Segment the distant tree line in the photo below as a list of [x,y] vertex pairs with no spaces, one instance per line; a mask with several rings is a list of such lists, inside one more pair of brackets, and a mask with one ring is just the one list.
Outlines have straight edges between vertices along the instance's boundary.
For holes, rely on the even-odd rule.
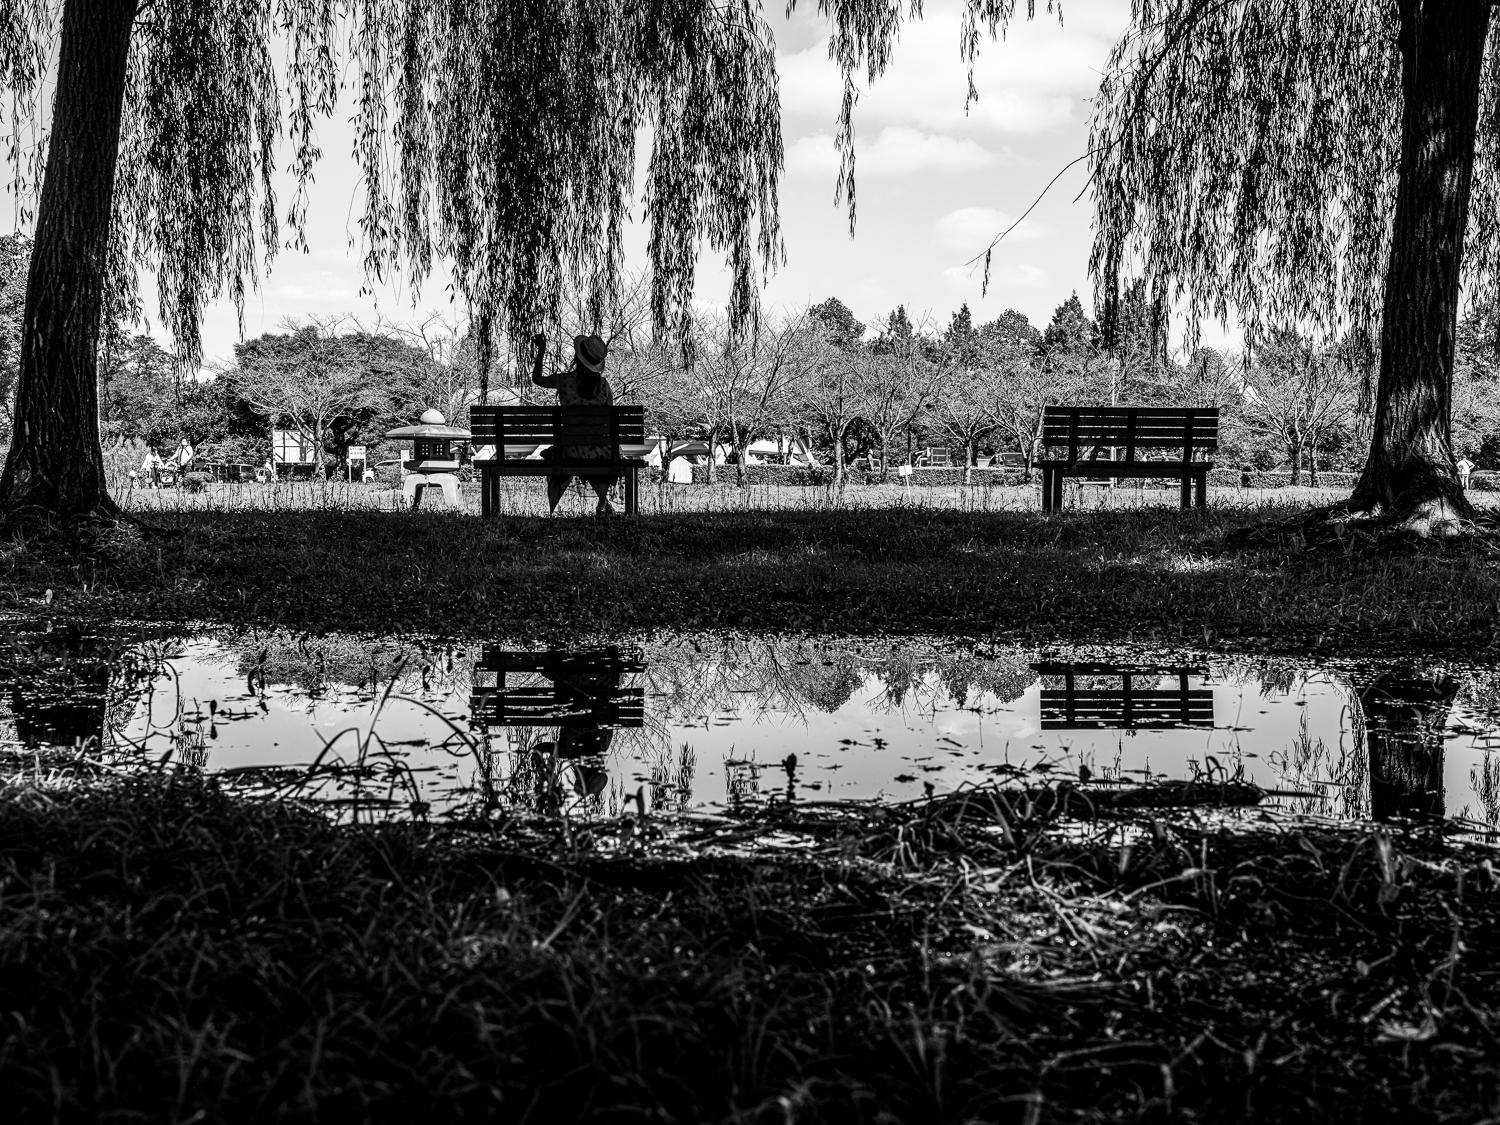
[[[644,404],[651,432],[727,452],[728,471],[743,482],[751,441],[806,442],[841,481],[857,460],[887,475],[920,448],[944,448],[955,465],[969,466],[1000,452],[1019,452],[1029,468],[1038,451],[1042,410],[1049,404],[1215,405],[1222,413],[1220,464],[1318,477],[1320,472],[1358,470],[1368,445],[1373,344],[1357,332],[1326,345],[1290,329],[1272,331],[1248,354],[1202,347],[1174,356],[1143,284],[1136,282],[1096,321],[1074,294],[1039,328],[1014,309],[979,325],[965,304],[941,326],[913,318],[903,306],[867,326],[838,298],[737,329],[723,316],[699,315],[686,346],[650,332],[649,284],[636,278],[601,323],[592,319],[586,300],[568,301],[550,331],[552,366],[564,365],[574,331],[598,330],[611,341],[609,374],[619,400]],[[467,322],[433,316],[417,324],[361,324],[350,317],[309,318],[236,345],[233,360],[192,375],[149,335],[113,326],[102,334],[99,362],[101,431],[107,443],[133,441],[167,451],[186,438],[206,459],[258,463],[269,457],[272,428],[290,430],[323,454],[319,470],[332,471],[353,444],[380,449],[386,429],[411,422],[429,406],[462,425],[480,389],[478,344]],[[1500,468],[1500,356],[1495,309],[1474,310],[1459,325],[1454,392],[1454,451],[1485,468]],[[27,245],[16,236],[0,240],[0,442],[8,436]],[[550,402],[549,393],[530,387],[520,366],[500,364],[484,392],[491,402]],[[490,354],[518,354],[501,339]],[[711,479],[727,469],[709,465]]]

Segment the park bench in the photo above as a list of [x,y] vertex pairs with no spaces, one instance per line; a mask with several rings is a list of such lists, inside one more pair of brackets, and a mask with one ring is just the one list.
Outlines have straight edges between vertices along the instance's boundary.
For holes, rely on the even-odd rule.
[[641,727],[644,720],[644,687],[621,685],[623,679],[644,673],[645,664],[638,654],[611,649],[593,652],[542,652],[509,650],[487,644],[474,668],[471,713],[476,721],[488,726]]
[[[1211,687],[1189,688],[1189,676],[1204,676],[1207,670],[1202,667],[1164,666],[1126,666],[1088,662],[1044,662],[1031,665],[1040,675],[1062,678],[1062,686],[1041,688],[1041,728],[1046,729],[1125,729],[1195,727],[1213,726],[1213,695]],[[1155,686],[1164,676],[1178,680],[1175,687],[1165,689]],[[1119,679],[1119,686],[1101,686],[1099,680]],[[1151,687],[1136,686],[1139,678],[1153,682]],[[1088,686],[1078,686],[1080,678],[1088,680]]]
[[[1078,407],[1048,406],[1043,409],[1041,446],[1048,449],[1066,449],[1066,455],[1040,457],[1035,465],[1042,470],[1043,511],[1061,507],[1064,477],[1092,479],[1137,478],[1174,478],[1180,481],[1181,507],[1190,507],[1195,483],[1197,507],[1205,506],[1207,473],[1214,467],[1210,461],[1193,459],[1196,451],[1213,452],[1218,446],[1218,408]],[[1179,450],[1177,457],[1157,459],[1137,456],[1141,451]]]
[[[471,406],[470,429],[475,447],[493,446],[494,456],[473,462],[481,478],[481,516],[491,516],[499,511],[499,483],[501,477],[532,476],[624,477],[624,507],[627,515],[636,513],[638,502],[638,472],[648,466],[643,458],[620,456],[620,445],[644,445],[644,409],[639,406],[575,406],[527,407]],[[608,446],[617,452],[613,459],[549,460],[532,456],[540,447],[560,446]]]

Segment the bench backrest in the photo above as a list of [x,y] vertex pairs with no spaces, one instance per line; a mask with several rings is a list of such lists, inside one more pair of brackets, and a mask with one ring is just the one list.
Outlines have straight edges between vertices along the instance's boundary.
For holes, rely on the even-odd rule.
[[1068,447],[1070,458],[1077,458],[1083,449],[1124,448],[1123,460],[1134,461],[1137,449],[1180,449],[1184,460],[1191,460],[1194,450],[1212,451],[1218,448],[1219,409],[1215,407],[1167,408],[1122,406],[1070,407],[1049,405],[1044,408],[1042,423],[1042,444],[1049,447]]
[[470,428],[475,445],[496,445],[497,458],[504,459],[505,444],[530,445],[554,444],[618,446],[622,443],[639,444],[645,442],[644,409],[640,406],[583,406],[517,407],[473,406],[470,410]]
[[[621,685],[621,679],[644,672],[646,665],[637,653],[623,653],[615,650],[593,653],[546,653],[506,650],[487,644],[473,670],[472,715],[491,726],[642,727],[644,719],[644,687]],[[511,675],[528,681],[518,684],[507,683]]]

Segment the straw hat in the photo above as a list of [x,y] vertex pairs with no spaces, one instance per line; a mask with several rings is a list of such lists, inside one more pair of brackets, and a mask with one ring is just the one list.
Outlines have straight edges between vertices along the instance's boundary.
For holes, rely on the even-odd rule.
[[587,336],[581,335],[574,337],[575,357],[579,365],[596,375],[602,373],[607,353],[607,344],[596,334]]

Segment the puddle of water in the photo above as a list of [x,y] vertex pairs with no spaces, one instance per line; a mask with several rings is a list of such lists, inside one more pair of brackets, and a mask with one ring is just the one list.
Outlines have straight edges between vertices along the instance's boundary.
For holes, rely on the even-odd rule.
[[117,766],[144,758],[182,762],[259,790],[287,786],[357,812],[467,816],[502,809],[614,815],[633,809],[715,808],[766,800],[908,799],[969,784],[1064,778],[1100,787],[1209,775],[1242,778],[1279,793],[1271,803],[1290,812],[1354,819],[1440,814],[1494,827],[1500,824],[1500,675],[1451,665],[1325,666],[1248,657],[1173,660],[1125,649],[1085,653],[932,643],[735,636],[651,638],[609,647],[550,653],[518,643],[447,645],[363,637],[209,633],[185,638],[158,633],[125,636],[31,635],[0,643],[0,751],[13,770],[47,770],[49,747]]

